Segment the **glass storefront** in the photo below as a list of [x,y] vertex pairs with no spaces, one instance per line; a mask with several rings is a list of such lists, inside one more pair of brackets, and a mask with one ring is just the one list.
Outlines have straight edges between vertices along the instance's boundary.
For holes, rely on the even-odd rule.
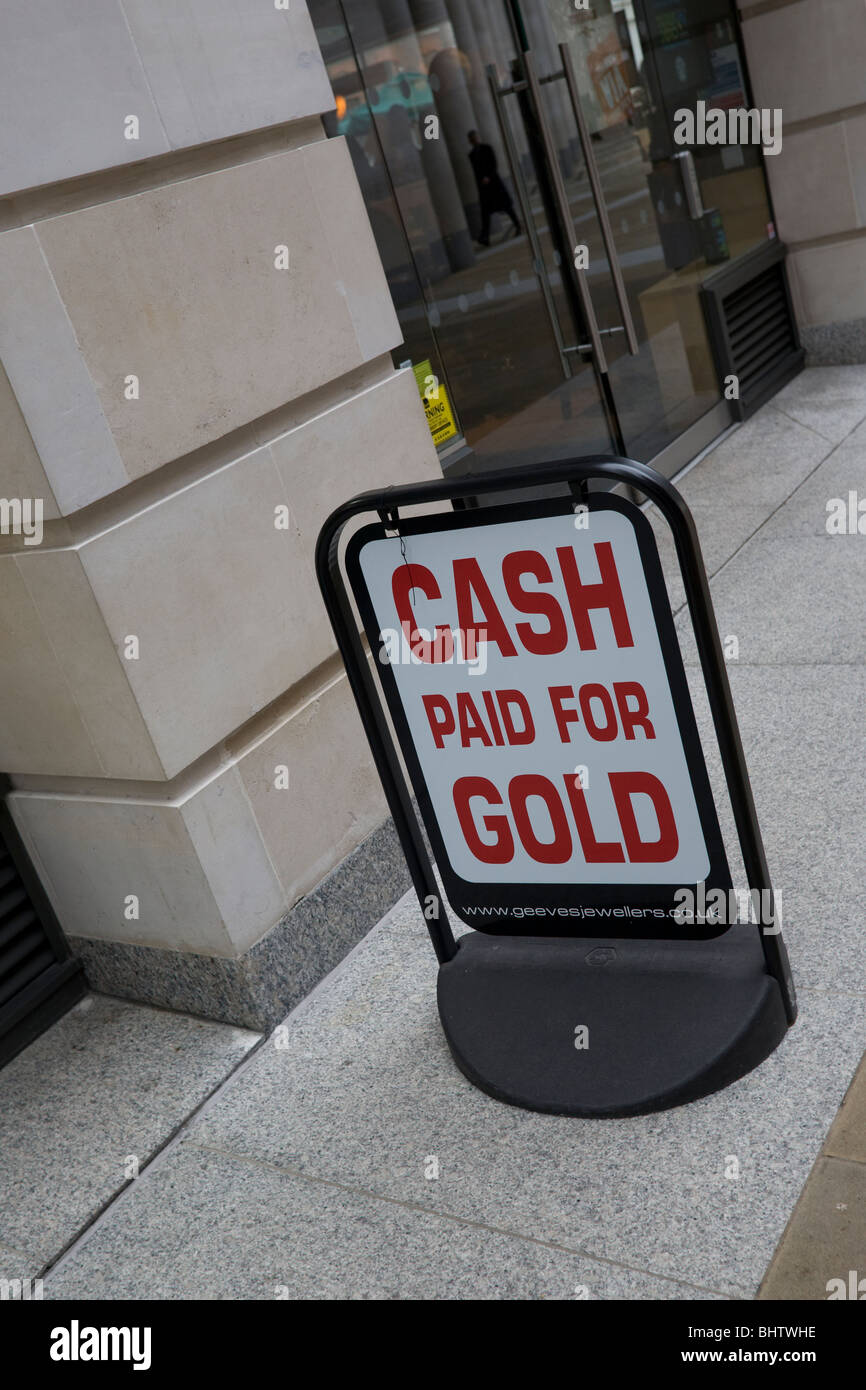
[[751,105],[731,0],[592,0],[587,9],[562,0],[312,0],[309,5],[338,103],[325,128],[348,142],[404,334],[395,362],[414,366],[445,468],[465,440],[477,466],[523,466],[579,452],[624,452],[642,461],[676,457],[676,443],[701,422],[725,421],[699,298],[702,278],[774,235],[760,150],[740,143],[682,148],[673,140],[677,111],[700,103],[721,111]]

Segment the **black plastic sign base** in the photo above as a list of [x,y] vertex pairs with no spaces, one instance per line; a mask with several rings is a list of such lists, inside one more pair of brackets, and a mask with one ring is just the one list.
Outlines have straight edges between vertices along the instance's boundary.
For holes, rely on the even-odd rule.
[[692,1101],[721,1089],[758,1066],[780,1043],[789,1025],[779,985],[768,973],[755,927],[738,926],[711,942],[494,937],[473,933],[460,937],[455,956],[439,968],[438,1003],[443,1029],[456,1064],[472,1083],[498,1100],[532,1110],[580,1117],[622,1117],[649,1113]]

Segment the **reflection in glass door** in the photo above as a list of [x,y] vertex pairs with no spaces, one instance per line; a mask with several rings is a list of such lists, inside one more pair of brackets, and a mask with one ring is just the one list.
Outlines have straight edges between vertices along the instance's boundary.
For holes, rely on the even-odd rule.
[[406,340],[394,362],[426,363],[447,387],[458,430],[473,449],[472,467],[524,466],[577,453],[620,451],[650,461],[718,403],[719,395],[697,293],[708,267],[765,235],[769,218],[759,156],[733,148],[681,159],[672,142],[673,103],[743,101],[744,83],[728,0],[593,0],[591,10],[576,9],[572,0],[309,0],[337,105],[325,128],[348,142]]
[[472,467],[525,466],[578,452],[611,452],[617,448],[614,421],[591,359],[574,349],[581,337],[565,297],[563,257],[567,252],[527,124],[516,101],[502,102],[495,93],[519,70],[520,51],[504,0],[313,0],[310,7],[335,94],[336,112],[325,120],[328,133],[346,138],[399,314],[405,345],[394,353],[396,363],[429,361],[446,386],[460,432],[473,451]]
[[[720,393],[699,299],[700,283],[716,265],[773,234],[759,153],[739,146],[693,152],[681,149],[673,140],[675,110],[703,100],[714,107],[748,104],[730,0],[594,0],[590,9],[577,9],[570,0],[521,1],[528,67],[535,66],[549,125],[566,133],[558,143],[558,158],[576,238],[587,247],[587,276],[604,349],[604,362],[626,453],[649,462],[720,401]],[[584,160],[575,170],[572,130],[576,131]]]

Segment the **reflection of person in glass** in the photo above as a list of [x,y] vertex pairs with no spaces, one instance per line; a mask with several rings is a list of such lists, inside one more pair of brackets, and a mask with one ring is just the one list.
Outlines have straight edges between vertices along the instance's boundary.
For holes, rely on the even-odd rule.
[[491,215],[496,212],[505,213],[513,223],[513,235],[517,235],[521,229],[510,195],[498,172],[495,152],[490,145],[481,142],[477,131],[472,130],[467,133],[471,147],[469,155],[478,188],[482,222],[478,242],[484,246],[489,246]]

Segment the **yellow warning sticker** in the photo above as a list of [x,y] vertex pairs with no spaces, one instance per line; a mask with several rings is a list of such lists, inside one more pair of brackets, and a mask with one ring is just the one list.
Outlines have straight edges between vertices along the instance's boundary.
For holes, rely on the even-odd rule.
[[437,446],[458,433],[445,385],[433,372],[430,360],[427,359],[413,366],[413,370],[433,440]]

